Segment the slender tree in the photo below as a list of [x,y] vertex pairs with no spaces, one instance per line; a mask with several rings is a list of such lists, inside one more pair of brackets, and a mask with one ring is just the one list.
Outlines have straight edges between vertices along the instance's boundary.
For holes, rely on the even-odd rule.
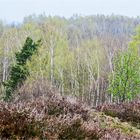
[[138,55],[138,48],[132,44],[130,44],[130,45],[126,51],[122,52],[118,52],[118,53],[115,57],[113,63],[113,71],[110,75],[109,80],[109,84],[108,91],[113,94],[113,96],[118,98],[120,102],[121,101],[125,101],[125,100],[134,98],[137,93],[139,93],[140,89],[140,72],[139,74],[140,66],[140,59]]

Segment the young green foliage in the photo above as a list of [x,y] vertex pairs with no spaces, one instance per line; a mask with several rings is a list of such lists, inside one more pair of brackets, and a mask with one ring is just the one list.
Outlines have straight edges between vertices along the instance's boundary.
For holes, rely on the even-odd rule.
[[41,41],[40,39],[37,43],[33,42],[33,40],[29,37],[28,36],[23,47],[20,52],[19,52],[15,54],[16,58],[16,63],[13,67],[12,65],[11,71],[10,71],[8,80],[3,83],[3,84],[5,88],[5,95],[4,99],[7,100],[9,100],[12,94],[17,87],[22,85],[22,84],[26,79],[29,74],[28,69],[26,65],[27,60],[30,60],[31,56],[36,52],[41,43]]
[[131,99],[135,97],[135,95],[139,93],[140,89],[140,72],[139,74],[140,66],[140,59],[138,54],[138,50],[137,46],[134,46],[133,43],[130,43],[130,44],[126,51],[122,52],[119,51],[115,57],[114,58],[113,64],[114,64],[113,72],[110,75],[109,80],[109,84],[108,91],[115,97],[119,98],[119,101],[124,101],[127,99]]

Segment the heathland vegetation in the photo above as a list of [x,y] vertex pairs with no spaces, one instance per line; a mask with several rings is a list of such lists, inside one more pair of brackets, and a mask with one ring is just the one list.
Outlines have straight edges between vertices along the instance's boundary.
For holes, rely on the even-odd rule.
[[0,24],[0,139],[32,139],[36,140],[45,139],[74,139],[79,140],[84,139],[89,140],[93,139],[110,140],[140,140],[140,47],[140,18],[130,18],[122,16],[106,16],[102,15],[81,17],[76,15],[68,19],[56,16],[52,17],[47,17],[44,15],[37,16],[33,15],[25,18],[22,24],[12,24],[8,25],[1,21]]

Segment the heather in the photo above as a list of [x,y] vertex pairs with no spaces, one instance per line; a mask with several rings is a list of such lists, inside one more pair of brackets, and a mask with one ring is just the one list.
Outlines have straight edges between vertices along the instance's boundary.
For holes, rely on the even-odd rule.
[[74,103],[70,101],[70,98],[62,97],[59,95],[55,95],[52,93],[46,98],[43,96],[36,97],[31,101],[21,100],[16,98],[16,99],[9,103],[3,102],[0,103],[0,133],[1,139],[89,139],[87,140],[94,139],[106,140],[110,139],[119,140],[125,139],[136,140],[140,139],[140,130],[139,130],[132,126],[128,123],[121,122],[119,119],[107,116],[103,113],[97,112],[96,110],[92,109],[87,106],[82,104],[79,102]]
[[129,102],[124,103],[112,104],[107,104],[100,106],[97,107],[97,110],[104,112],[105,114],[113,117],[117,117],[123,121],[131,122],[132,124],[133,125],[137,127],[138,128],[140,128],[140,102],[138,101],[132,101],[134,102],[130,101],[132,102],[127,103]]
[[85,17],[79,16],[74,16],[68,19],[57,17],[46,17],[44,14],[39,16],[34,16],[26,17],[22,23],[18,25],[7,25],[3,23],[0,24],[0,139],[5,140],[29,140],[49,140],[53,139],[64,140],[66,139],[71,140],[139,140],[140,138],[140,77],[140,52],[139,48],[140,42],[140,31],[139,18],[132,18],[117,16],[89,16]]

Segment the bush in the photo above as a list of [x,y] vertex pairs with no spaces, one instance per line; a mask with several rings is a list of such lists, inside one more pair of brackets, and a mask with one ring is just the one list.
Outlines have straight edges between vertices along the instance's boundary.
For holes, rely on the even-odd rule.
[[[51,95],[47,97],[49,98],[39,97],[33,100],[27,101],[23,101],[17,100],[10,103],[0,102],[0,135],[2,140],[3,138],[10,139],[27,139],[31,138],[46,139],[75,139],[79,140],[84,139],[99,139],[101,140],[116,139],[120,140],[125,139],[131,139],[138,140],[140,135],[134,136],[138,134],[131,135],[123,133],[119,128],[110,127],[113,120],[102,117],[98,114],[93,117],[91,117],[88,109],[87,109],[79,103],[71,103],[65,98],[55,95]],[[108,123],[110,125],[103,126],[104,123]]]
[[134,102],[125,103],[113,104],[107,104],[102,106],[98,106],[97,108],[99,111],[103,111],[106,115],[109,115],[113,117],[117,117],[123,121],[127,121],[131,122],[135,125],[140,124],[140,102],[136,101]]
[[0,122],[0,136],[3,138],[7,138],[14,139],[20,137],[18,138],[22,138],[26,139],[30,137],[34,137],[40,135],[41,133],[41,129],[37,129],[39,128],[43,127],[42,126],[41,122],[37,121],[33,116],[32,117],[30,113],[30,109],[29,107],[24,109],[24,106],[20,105],[15,105],[3,103],[1,103],[0,106],[0,117],[1,115]]

